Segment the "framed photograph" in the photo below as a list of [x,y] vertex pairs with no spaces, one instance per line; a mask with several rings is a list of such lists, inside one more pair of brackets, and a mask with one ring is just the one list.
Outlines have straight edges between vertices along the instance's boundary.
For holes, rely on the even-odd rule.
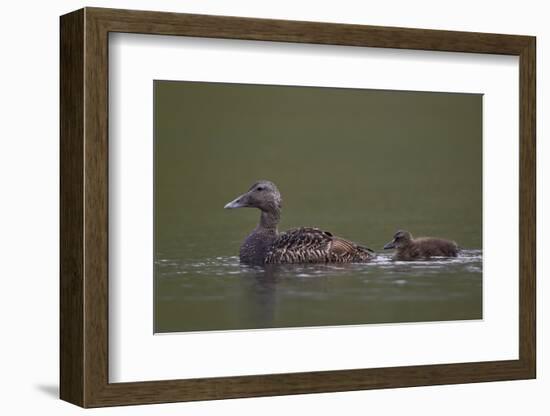
[[92,407],[523,379],[536,377],[535,290],[535,37],[92,8],[84,8],[61,17],[61,352],[61,399],[85,407]]

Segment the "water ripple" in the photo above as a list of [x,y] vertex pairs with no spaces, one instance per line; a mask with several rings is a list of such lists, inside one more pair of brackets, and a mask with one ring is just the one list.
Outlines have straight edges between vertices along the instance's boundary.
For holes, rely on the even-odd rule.
[[[334,264],[297,264],[258,266],[250,266],[241,264],[237,256],[223,256],[201,259],[182,259],[166,258],[158,259],[156,263],[159,277],[164,278],[176,277],[183,275],[192,275],[197,277],[212,276],[220,277],[224,276],[229,278],[236,276],[256,275],[267,270],[274,271],[280,276],[301,278],[320,277],[336,277],[346,275],[367,275],[374,274],[392,277],[407,275],[431,275],[443,272],[447,274],[470,273],[482,273],[482,250],[463,250],[458,258],[436,258],[426,261],[394,261],[388,253],[379,253],[377,258],[368,263]],[[403,284],[407,282],[399,280],[393,283]]]
[[217,256],[206,258],[178,258],[162,255],[155,264],[156,278],[155,292],[156,307],[165,332],[173,331],[331,325],[446,320],[480,319],[482,315],[482,252],[478,250],[465,250],[456,258],[442,258],[416,262],[393,261],[388,252],[380,253],[377,259],[369,263],[357,264],[313,264],[250,266],[241,264],[237,256]]

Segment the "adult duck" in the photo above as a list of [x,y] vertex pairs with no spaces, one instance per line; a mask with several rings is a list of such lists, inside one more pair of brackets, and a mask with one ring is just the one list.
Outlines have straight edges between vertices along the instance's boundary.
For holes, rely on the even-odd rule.
[[329,232],[317,228],[309,227],[296,228],[280,234],[277,228],[281,217],[282,199],[279,191],[275,184],[269,181],[262,180],[253,184],[247,192],[225,205],[224,209],[249,208],[256,208],[261,211],[259,223],[243,242],[240,248],[240,261],[249,264],[321,263],[349,263],[368,262],[375,257],[374,252],[368,248],[345,239],[335,236]]
[[398,230],[394,235],[392,241],[389,242],[382,248],[387,249],[396,249],[394,260],[401,260],[405,261],[430,259],[432,257],[457,257],[459,249],[456,242],[439,238],[427,237],[423,237],[414,239],[410,232],[403,230]]

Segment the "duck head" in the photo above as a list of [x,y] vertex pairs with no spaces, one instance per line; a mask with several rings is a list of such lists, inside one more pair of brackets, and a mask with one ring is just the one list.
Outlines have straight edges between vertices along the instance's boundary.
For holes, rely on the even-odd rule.
[[391,249],[404,247],[408,245],[412,239],[412,236],[410,232],[403,230],[399,230],[393,235],[393,240],[384,245],[383,249]]
[[224,209],[249,208],[257,208],[264,212],[279,212],[282,206],[282,199],[279,191],[275,184],[266,180],[260,180],[253,184],[246,193],[241,195],[225,205]]

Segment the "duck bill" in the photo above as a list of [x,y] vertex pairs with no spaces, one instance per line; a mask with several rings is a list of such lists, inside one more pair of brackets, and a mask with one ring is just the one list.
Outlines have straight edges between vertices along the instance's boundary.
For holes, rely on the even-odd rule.
[[383,249],[394,249],[395,247],[395,240],[391,240],[393,241],[389,242],[383,246]]
[[247,201],[248,199],[247,194],[243,194],[225,205],[223,209],[234,209],[239,208],[248,207]]

